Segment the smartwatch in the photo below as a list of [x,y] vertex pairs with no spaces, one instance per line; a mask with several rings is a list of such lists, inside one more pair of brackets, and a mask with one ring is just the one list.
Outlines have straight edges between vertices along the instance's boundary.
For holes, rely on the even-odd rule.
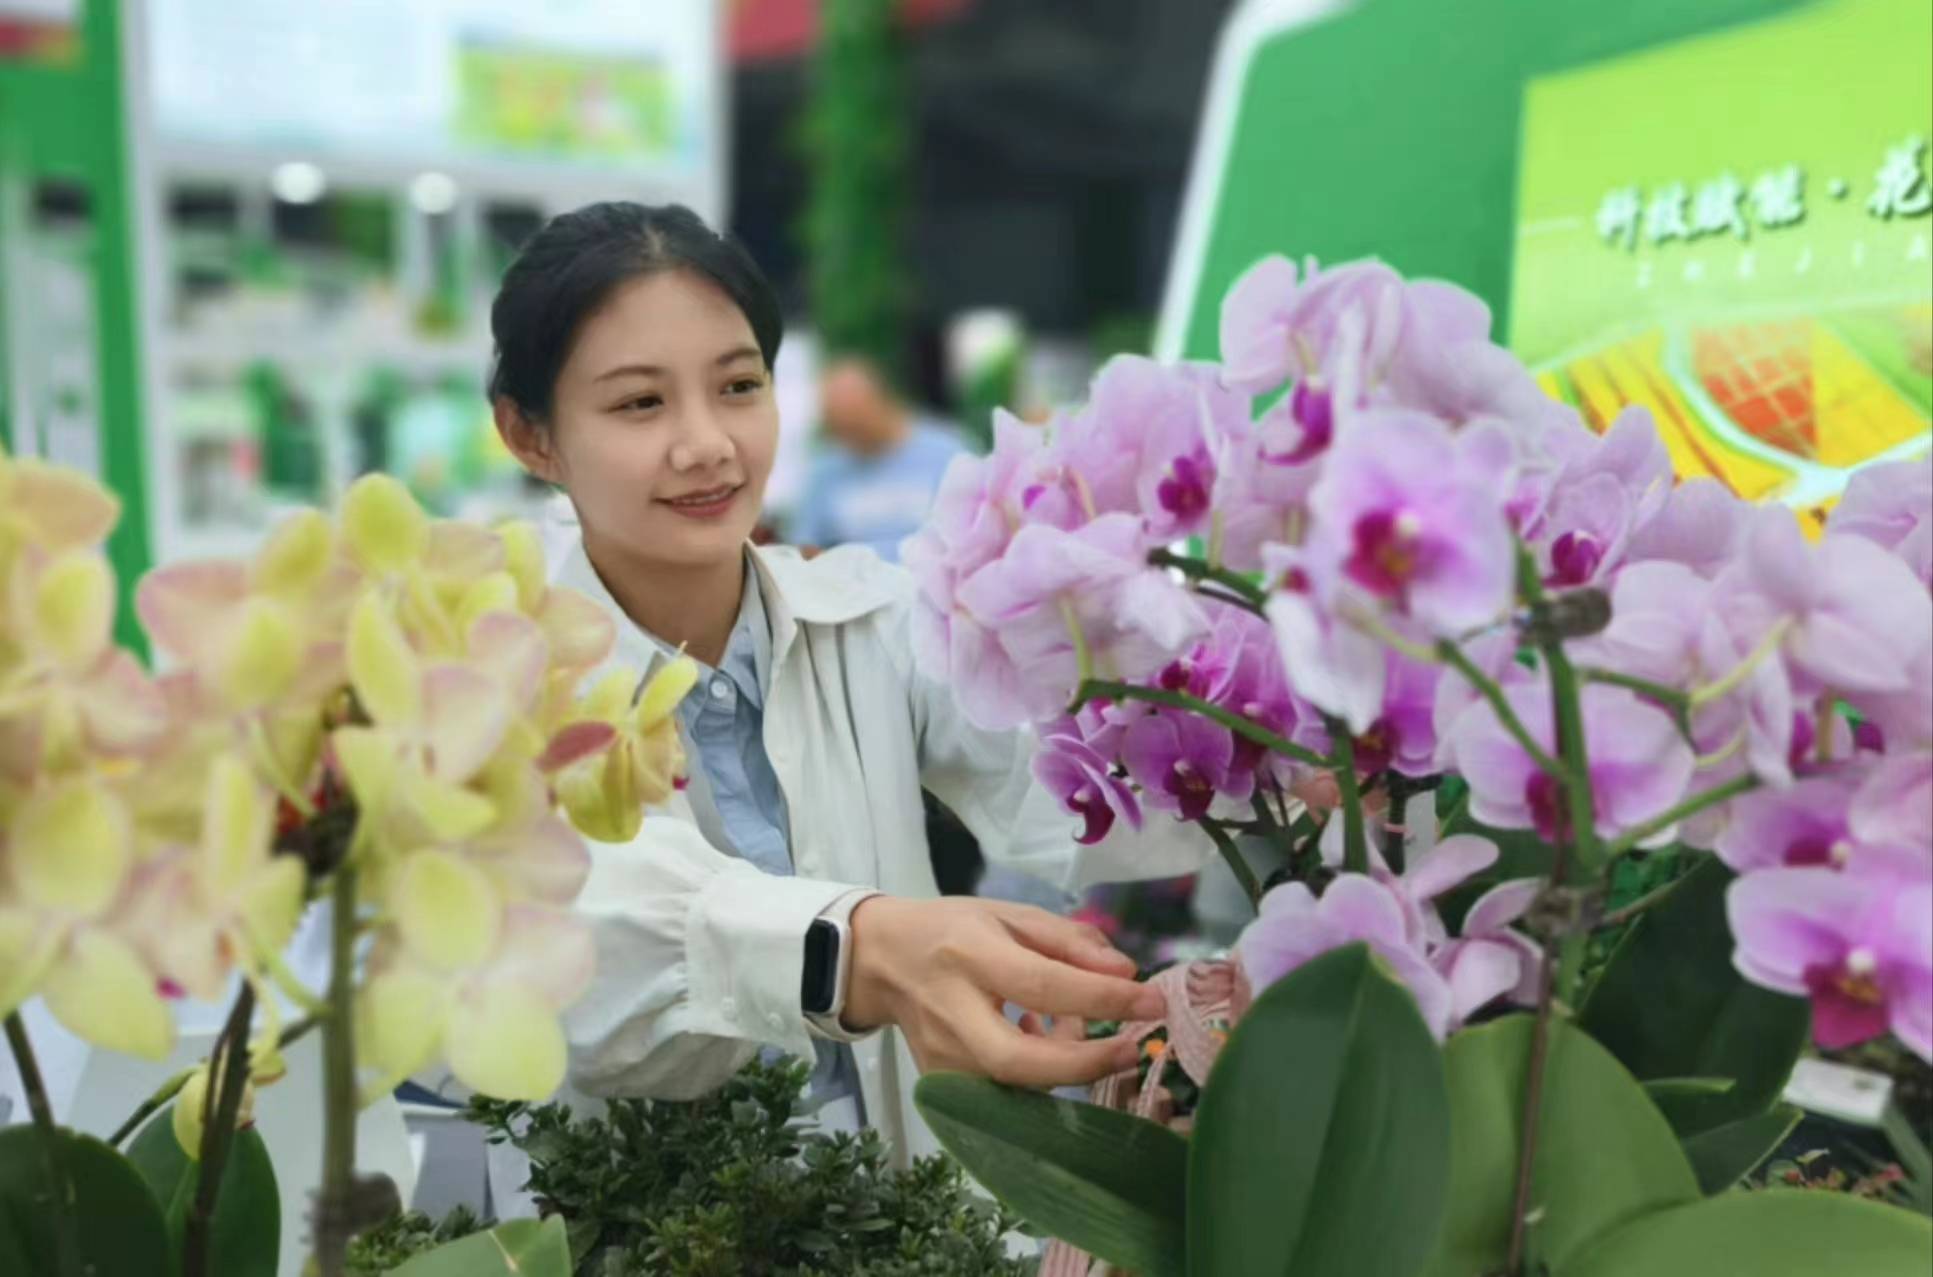
[[880,893],[865,888],[842,895],[810,923],[804,941],[804,958],[801,991],[801,1007],[810,1028],[816,1035],[838,1041],[855,1041],[866,1034],[850,1032],[840,1022],[850,976],[850,916],[862,901]]

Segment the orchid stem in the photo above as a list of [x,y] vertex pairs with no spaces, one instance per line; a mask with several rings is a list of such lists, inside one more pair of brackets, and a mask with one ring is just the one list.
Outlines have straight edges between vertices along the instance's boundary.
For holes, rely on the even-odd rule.
[[1183,693],[1122,682],[1089,678],[1080,684],[1069,708],[1070,712],[1097,698],[1120,700],[1138,700],[1194,712],[1223,726],[1243,737],[1275,752],[1312,766],[1327,768],[1331,760],[1272,732],[1253,721],[1211,703]]
[[1760,782],[1756,776],[1742,775],[1689,798],[1657,817],[1628,831],[1608,846],[1607,851],[1610,858],[1625,854],[1684,819],[1758,787]]
[[1696,743],[1691,732],[1690,714],[1692,699],[1689,694],[1679,689],[1618,671],[1599,668],[1587,668],[1577,671],[1584,681],[1622,687],[1658,702],[1669,710],[1681,735],[1695,747]]
[[254,987],[244,981],[210,1060],[211,1083],[204,1097],[205,1108],[198,1155],[196,1191],[185,1222],[183,1264],[184,1277],[210,1277],[212,1227],[226,1163],[236,1135],[236,1121],[248,1081],[249,1058],[248,1035],[255,1002]]
[[1544,1076],[1548,1057],[1557,953],[1555,945],[1547,939],[1544,944],[1544,954],[1522,1112],[1518,1167],[1513,1200],[1510,1239],[1505,1271],[1511,1277],[1522,1277],[1529,1219],[1542,1101]]
[[1554,730],[1561,770],[1553,775],[1563,783],[1567,798],[1570,838],[1579,868],[1588,876],[1594,876],[1605,861],[1595,830],[1594,796],[1592,788],[1578,677],[1565,651],[1562,640],[1546,622],[1549,606],[1533,560],[1520,544],[1518,562],[1519,590],[1533,613],[1533,631],[1539,635],[1538,648],[1543,657],[1552,693]]
[[1268,593],[1242,574],[1192,557],[1177,554],[1165,548],[1157,548],[1149,553],[1148,562],[1153,566],[1170,568],[1179,571],[1192,580],[1214,582],[1258,608],[1266,601]]
[[1204,817],[1199,823],[1208,834],[1227,865],[1253,906],[1259,910],[1263,889],[1262,885],[1221,822]]
[[1354,873],[1367,873],[1370,868],[1362,797],[1356,768],[1353,738],[1346,723],[1332,716],[1325,716],[1325,725],[1331,737],[1333,754],[1328,763],[1337,780],[1344,820],[1344,871]]
[[6,1015],[3,1025],[42,1151],[47,1195],[51,1198],[54,1229],[56,1277],[83,1277],[75,1191],[60,1154],[61,1131],[55,1121],[50,1102],[22,1019],[17,1012]]
[[1458,672],[1479,692],[1497,715],[1499,721],[1540,770],[1554,779],[1562,779],[1562,769],[1559,763],[1538,744],[1505,696],[1500,685],[1485,674],[1450,640],[1442,640],[1435,649],[1439,658]]
[[323,1022],[324,1086],[324,1137],[322,1177],[315,1204],[314,1260],[321,1277],[342,1277],[350,1237],[347,1222],[354,1170],[357,1103],[353,1033],[354,953],[358,870],[352,862],[338,866],[333,877],[331,975],[328,1018]]

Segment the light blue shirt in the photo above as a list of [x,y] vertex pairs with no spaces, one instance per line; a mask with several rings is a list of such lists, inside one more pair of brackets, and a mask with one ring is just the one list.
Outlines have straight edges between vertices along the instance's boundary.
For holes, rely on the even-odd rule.
[[[756,567],[747,559],[739,613],[720,665],[715,669],[700,663],[700,679],[677,710],[690,760],[687,795],[700,828],[714,844],[735,853],[767,874],[789,876],[795,873],[789,843],[789,819],[786,801],[767,753],[762,732],[765,693],[770,681],[771,634]],[[864,1121],[856,1064],[849,1046],[820,1040],[807,1102],[815,1107],[848,1096],[861,1105],[860,1120]]]
[[903,443],[879,456],[861,457],[843,448],[829,448],[816,457],[809,472],[802,502],[789,531],[793,543],[827,548],[847,544],[866,544],[888,562],[897,562],[900,542],[918,530],[928,517],[944,471],[953,458],[967,451],[951,429],[936,423],[916,422]]

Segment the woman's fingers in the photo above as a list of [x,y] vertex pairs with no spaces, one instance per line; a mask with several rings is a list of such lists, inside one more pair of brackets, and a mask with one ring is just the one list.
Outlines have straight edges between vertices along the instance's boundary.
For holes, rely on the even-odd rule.
[[1158,990],[1121,976],[1099,974],[1014,944],[979,955],[978,967],[986,992],[1032,1011],[1095,1020],[1155,1019],[1165,1011],[1165,1000]]
[[999,917],[1018,941],[1039,953],[1098,973],[1128,976],[1134,973],[1135,965],[1132,959],[1115,948],[1098,928],[1028,906],[1013,905],[1003,909]]
[[1090,1041],[1069,1041],[1026,1034],[988,1007],[970,1028],[967,1046],[980,1070],[994,1080],[1010,1085],[1041,1089],[1067,1085],[1083,1085],[1134,1066],[1139,1048],[1127,1039],[1105,1039]]

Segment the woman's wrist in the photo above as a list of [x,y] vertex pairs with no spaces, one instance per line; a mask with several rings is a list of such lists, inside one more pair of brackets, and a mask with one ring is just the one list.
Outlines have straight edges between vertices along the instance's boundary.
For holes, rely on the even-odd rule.
[[890,1007],[894,994],[894,972],[898,964],[893,960],[895,925],[909,902],[885,895],[872,895],[860,901],[847,920],[851,947],[849,979],[841,1022],[849,1031],[869,1031],[883,1026],[892,1020]]

